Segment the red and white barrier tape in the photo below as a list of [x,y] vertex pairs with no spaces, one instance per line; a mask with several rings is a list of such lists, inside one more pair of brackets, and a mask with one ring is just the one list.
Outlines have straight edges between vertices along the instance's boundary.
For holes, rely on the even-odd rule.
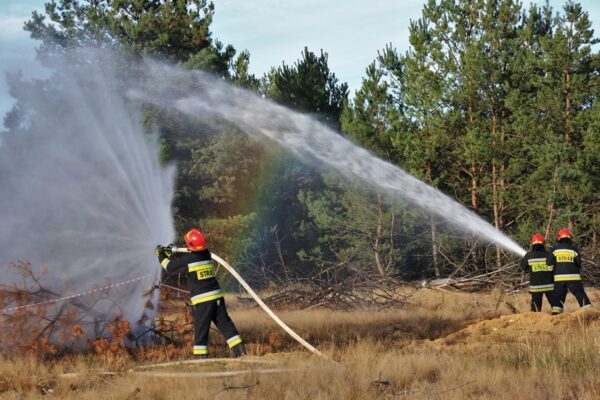
[[53,303],[72,299],[111,289],[120,286],[139,281],[151,275],[149,274],[136,278],[120,282],[100,288],[98,288],[91,290],[64,297],[58,298],[36,303],[28,304],[20,306],[13,307],[0,310],[0,314],[18,310],[21,309],[43,305],[49,304]]
[[170,289],[184,293],[189,294],[190,294],[190,291],[178,288],[167,284],[161,283],[159,285],[167,288]]

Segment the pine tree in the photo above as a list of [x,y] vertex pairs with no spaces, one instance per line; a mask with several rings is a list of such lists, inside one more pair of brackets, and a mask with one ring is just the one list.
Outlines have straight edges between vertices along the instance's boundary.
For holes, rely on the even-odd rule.
[[555,226],[565,225],[574,230],[578,219],[583,213],[583,205],[587,175],[577,167],[577,162],[583,146],[583,137],[588,128],[592,106],[597,95],[598,67],[597,55],[593,55],[591,46],[596,43],[588,16],[578,4],[568,1],[564,7],[564,14],[556,17],[553,22],[554,29],[550,35],[541,41],[545,77],[538,88],[539,107],[548,121],[546,139],[553,144],[552,151],[556,180],[556,196],[553,207],[558,215]]
[[333,175],[325,178],[326,189],[319,191],[300,191],[299,196],[300,203],[306,208],[307,216],[301,228],[306,231],[319,233],[316,241],[312,243],[313,247],[300,251],[300,257],[327,268],[334,276],[338,276],[344,270],[350,269],[369,276],[374,273],[382,277],[399,273],[398,268],[410,247],[398,243],[405,243],[402,234],[409,226],[404,219],[402,224],[399,223],[398,208],[385,203],[380,194],[367,193],[358,187],[346,184],[338,177]]
[[291,67],[284,63],[279,67],[271,69],[265,80],[264,91],[269,98],[299,111],[311,113],[336,127],[339,126],[339,120],[343,105],[348,95],[348,87],[346,83],[340,83],[334,73],[330,72],[328,64],[328,55],[322,51],[319,57],[305,47],[300,58]]
[[394,97],[392,91],[395,86],[392,81],[397,77],[389,78],[393,74],[401,74],[401,66],[399,58],[395,50],[388,46],[377,59],[366,68],[366,76],[362,81],[362,85],[356,92],[353,100],[345,104],[341,117],[341,131],[362,146],[368,148],[386,160],[397,161],[399,156],[393,145],[393,139],[400,123],[401,106]]
[[84,2],[75,0],[61,0],[57,2],[50,2],[45,4],[45,15],[34,11],[31,19],[25,23],[25,30],[30,32],[32,38],[41,41],[37,54],[44,60],[53,54],[59,54],[70,48],[77,47],[107,47],[123,49],[125,54],[160,56],[176,62],[188,61],[192,57],[206,59],[215,58],[212,63],[217,72],[225,72],[234,51],[230,45],[225,48],[217,41],[213,41],[209,30],[214,13],[214,5],[205,0],[101,0]]

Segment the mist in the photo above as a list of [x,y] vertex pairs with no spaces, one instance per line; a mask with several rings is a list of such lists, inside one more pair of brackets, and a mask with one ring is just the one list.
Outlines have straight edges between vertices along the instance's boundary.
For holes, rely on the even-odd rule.
[[[20,101],[18,111],[6,119],[12,126],[11,133],[2,133],[0,148],[0,248],[0,283],[6,285],[21,281],[8,267],[14,261],[30,262],[36,275],[46,271],[41,281],[45,288],[62,297],[146,275],[144,279],[91,296],[84,296],[77,300],[95,309],[93,315],[106,321],[118,316],[131,321],[133,330],[142,330],[135,323],[146,313],[147,321],[152,321],[155,312],[144,307],[149,298],[142,295],[157,281],[160,268],[154,254],[154,246],[174,240],[171,205],[174,188],[175,167],[160,164],[158,136],[147,133],[142,124],[142,113],[122,96],[123,82],[117,59],[109,55],[88,50],[86,63],[74,63],[70,55],[54,58],[53,77],[46,81],[12,81],[12,92]],[[88,336],[106,333],[88,331]]]

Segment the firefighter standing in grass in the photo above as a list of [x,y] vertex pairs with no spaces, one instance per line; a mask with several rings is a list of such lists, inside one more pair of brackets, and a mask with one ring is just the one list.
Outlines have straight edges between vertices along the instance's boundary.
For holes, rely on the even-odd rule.
[[224,299],[224,294],[215,277],[215,271],[210,252],[205,247],[205,237],[198,229],[191,229],[184,237],[187,249],[191,252],[173,257],[165,248],[159,246],[156,251],[161,265],[167,273],[187,273],[188,279],[188,286],[192,296],[191,301],[193,306],[194,326],[194,339],[193,354],[204,359],[208,354],[208,338],[211,322],[214,322],[219,330],[227,339],[228,345],[236,358],[245,354],[240,336],[233,322],[227,312]]
[[572,236],[570,232],[567,228],[563,228],[558,232],[557,237],[558,241],[552,249],[552,255],[555,268],[554,280],[555,284],[555,303],[552,309],[552,315],[563,313],[564,309],[564,303],[566,299],[567,291],[570,291],[576,298],[581,308],[588,308],[592,306],[590,301],[584,290],[582,283],[580,274],[581,260],[578,250],[572,241]]
[[530,282],[529,287],[529,291],[531,294],[531,311],[538,312],[542,310],[543,296],[545,295],[551,307],[553,306],[554,274],[553,270],[554,268],[552,254],[545,249],[545,239],[541,234],[537,233],[531,237],[531,248],[522,259],[520,264],[523,269],[529,273]]

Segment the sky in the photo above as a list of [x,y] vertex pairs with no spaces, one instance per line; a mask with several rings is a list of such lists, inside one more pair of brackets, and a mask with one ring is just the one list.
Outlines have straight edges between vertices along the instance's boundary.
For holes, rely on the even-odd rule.
[[[297,60],[305,46],[317,53],[322,49],[329,54],[329,66],[341,82],[348,82],[351,93],[359,88],[365,69],[377,56],[377,52],[390,43],[401,52],[408,50],[408,28],[410,21],[418,19],[425,0],[380,0],[368,2],[355,0],[213,0],[216,10],[212,28],[213,36],[226,44],[231,44],[239,51],[246,49],[250,52],[250,71],[260,77],[272,67],[281,65],[284,60],[288,65]],[[43,77],[43,70],[35,60],[35,43],[22,28],[33,10],[43,11],[45,0],[0,0],[0,71],[22,71],[26,77]],[[580,0],[584,10],[588,11],[596,33],[600,28],[600,0]],[[0,117],[13,106],[14,99],[9,95],[3,73],[0,79]],[[550,4],[557,10],[562,8],[563,0],[551,0]]]

